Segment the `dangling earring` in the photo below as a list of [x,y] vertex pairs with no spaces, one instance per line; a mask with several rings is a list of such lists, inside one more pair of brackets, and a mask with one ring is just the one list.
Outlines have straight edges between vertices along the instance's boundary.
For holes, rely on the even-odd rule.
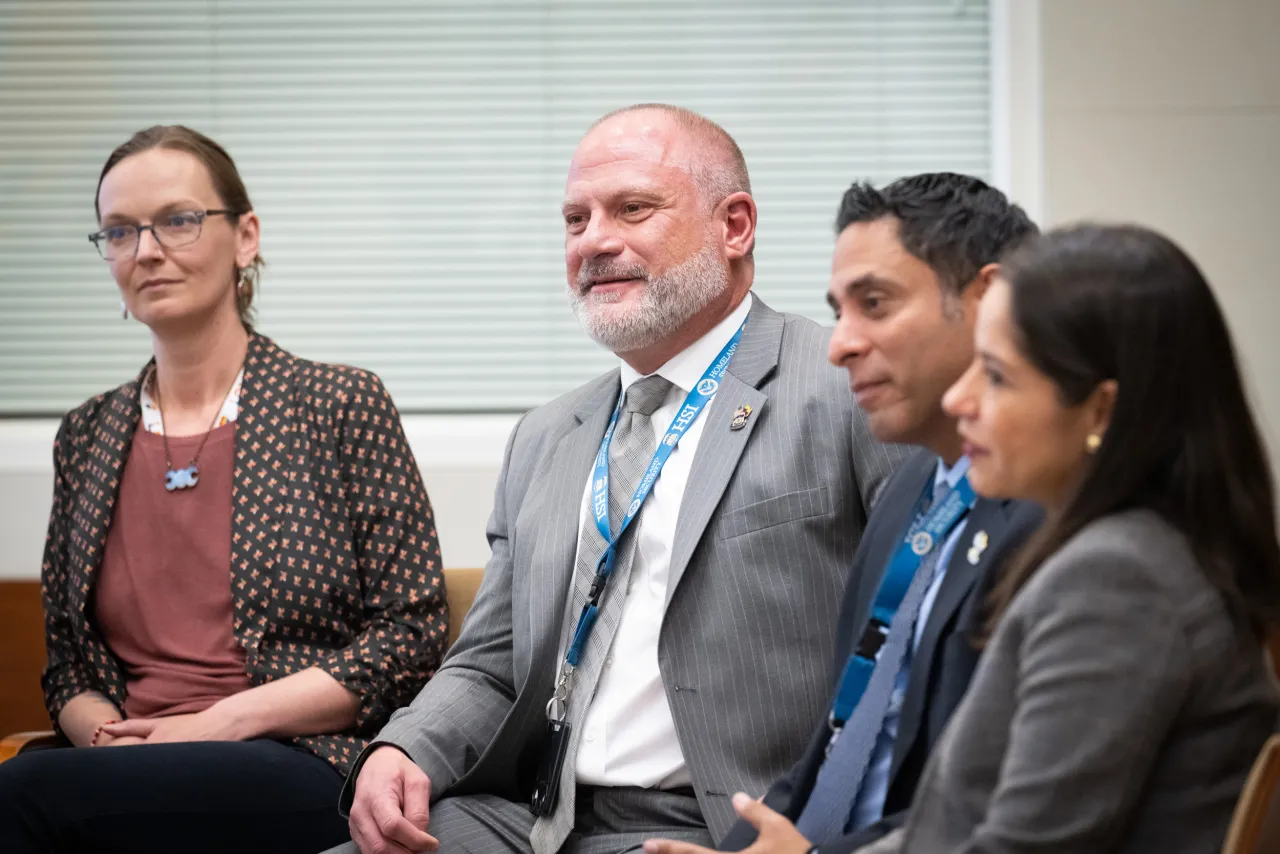
[[250,282],[252,278],[251,266],[240,269],[236,286],[237,293],[241,293]]
[[127,321],[129,317],[129,313],[126,302],[122,298],[120,301],[121,315],[122,319]]
[[1089,454],[1096,453],[1102,443],[1102,439],[1100,435],[1096,433],[1091,433],[1086,440],[1086,448]]

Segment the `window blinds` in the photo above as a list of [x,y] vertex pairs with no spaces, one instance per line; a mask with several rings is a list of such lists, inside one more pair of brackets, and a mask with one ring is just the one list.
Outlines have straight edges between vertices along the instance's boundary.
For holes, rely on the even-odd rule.
[[262,253],[268,262],[258,300],[259,329],[299,355],[377,370],[405,412],[519,411],[567,391],[614,363],[578,327],[565,298],[562,225],[558,213],[569,158],[582,132],[602,113],[636,102],[667,101],[703,112],[733,133],[746,154],[760,211],[755,292],[775,308],[824,319],[833,219],[842,190],[856,177],[881,182],[915,171],[946,169],[990,174],[989,12],[986,3],[945,0],[612,0],[410,1],[261,0],[5,0],[0,15],[0,415],[53,415],[132,377],[150,354],[147,329],[121,320],[115,283],[84,235],[95,229],[92,194],[108,151],[141,127],[185,123],[220,141],[236,159],[263,223]]

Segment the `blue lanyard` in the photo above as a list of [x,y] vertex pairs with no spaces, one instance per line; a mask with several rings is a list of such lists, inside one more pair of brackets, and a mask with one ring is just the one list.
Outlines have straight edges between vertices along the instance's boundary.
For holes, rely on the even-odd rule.
[[620,396],[596,457],[592,481],[592,508],[597,528],[607,545],[597,565],[595,577],[566,655],[566,663],[571,669],[577,666],[599,612],[599,606],[609,579],[613,573],[619,540],[640,511],[663,467],[680,440],[718,389],[719,383],[739,345],[744,327],[744,321],[689,394],[661,440],[638,486],[616,533],[611,533],[609,515],[609,449],[625,395]]
[[976,502],[977,497],[968,480],[966,461],[962,478],[926,511],[920,509],[930,489],[927,485],[917,502],[913,521],[896,550],[878,590],[867,626],[854,653],[847,662],[831,709],[829,722],[832,729],[837,732],[850,717],[868,686],[877,656],[887,637],[890,625],[921,562],[936,548],[942,548],[947,538]]

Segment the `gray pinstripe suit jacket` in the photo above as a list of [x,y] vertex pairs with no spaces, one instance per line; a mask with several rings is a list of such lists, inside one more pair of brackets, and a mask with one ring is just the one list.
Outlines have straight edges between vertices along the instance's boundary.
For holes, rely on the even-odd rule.
[[[658,653],[663,681],[698,800],[714,837],[724,834],[735,817],[728,797],[737,790],[762,791],[799,756],[826,700],[837,610],[871,500],[906,451],[876,443],[851,397],[845,374],[824,359],[828,332],[809,320],[774,312],[756,298],[740,344],[710,408],[683,500],[671,563],[669,589]],[[432,797],[484,793],[527,803],[545,726],[544,707],[551,693],[580,524],[584,484],[619,392],[619,373],[615,370],[527,414],[510,438],[487,533],[493,552],[473,608],[446,662],[410,706],[397,711],[376,741],[395,744],[410,755],[432,779]],[[734,411],[745,404],[753,408],[745,429],[729,430]],[[350,804],[350,782],[342,802]]]

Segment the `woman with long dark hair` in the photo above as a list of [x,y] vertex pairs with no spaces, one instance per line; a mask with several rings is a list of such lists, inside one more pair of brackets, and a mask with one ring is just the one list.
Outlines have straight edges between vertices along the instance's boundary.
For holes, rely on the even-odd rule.
[[992,631],[976,678],[923,778],[905,830],[864,851],[1089,853],[1218,852],[1251,763],[1277,722],[1278,699],[1261,652],[1265,635],[1280,619],[1280,558],[1268,461],[1246,398],[1227,325],[1207,283],[1193,262],[1169,240],[1143,228],[1083,226],[1053,232],[1013,254],[982,304],[976,332],[977,360],[945,399],[967,445],[972,486],[983,495],[1035,500],[1047,509],[1047,523],[992,593]]

